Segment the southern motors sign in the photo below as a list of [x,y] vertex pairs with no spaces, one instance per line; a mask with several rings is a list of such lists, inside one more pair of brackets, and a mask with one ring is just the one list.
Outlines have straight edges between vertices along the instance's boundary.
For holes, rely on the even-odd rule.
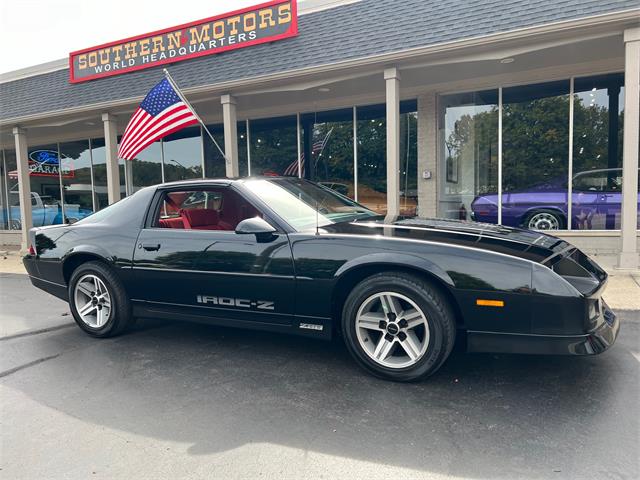
[[267,42],[270,42],[297,35],[297,9],[296,0],[276,0],[270,2],[230,13],[131,38],[70,53],[69,61],[71,82],[76,83],[175,62],[190,58],[213,54]]

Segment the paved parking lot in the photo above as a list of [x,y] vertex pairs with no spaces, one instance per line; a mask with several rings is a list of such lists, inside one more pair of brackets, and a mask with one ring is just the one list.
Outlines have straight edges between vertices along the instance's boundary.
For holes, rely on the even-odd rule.
[[453,354],[442,370],[426,383],[397,385],[370,377],[356,367],[339,341],[329,343],[262,333],[178,323],[145,321],[129,334],[109,340],[91,339],[74,326],[65,304],[31,287],[25,275],[0,274],[1,353],[0,376],[1,435],[0,478],[213,478],[217,479],[388,478],[616,479],[639,478],[640,394],[640,312],[623,312],[620,340],[610,352],[591,358]]

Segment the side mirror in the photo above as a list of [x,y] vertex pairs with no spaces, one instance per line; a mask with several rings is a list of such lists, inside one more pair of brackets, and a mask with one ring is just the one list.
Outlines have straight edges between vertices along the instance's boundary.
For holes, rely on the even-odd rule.
[[235,233],[240,234],[252,234],[265,236],[269,236],[275,233],[277,230],[271,225],[263,219],[259,217],[254,217],[242,221],[236,226]]

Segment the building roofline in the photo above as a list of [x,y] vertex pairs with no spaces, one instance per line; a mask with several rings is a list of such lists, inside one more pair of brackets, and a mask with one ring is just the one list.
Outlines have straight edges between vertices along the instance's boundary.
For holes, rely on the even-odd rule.
[[[55,60],[7,72],[0,73],[0,84],[6,83],[27,78],[57,71],[64,70],[69,68],[69,57]],[[298,4],[298,15],[301,16],[359,2],[363,0],[306,0]],[[222,15],[227,14],[223,11]]]
[[[395,62],[420,56],[431,55],[470,47],[487,46],[504,41],[525,39],[532,36],[555,33],[564,33],[577,29],[632,21],[637,22],[640,7],[615,12],[553,22],[496,33],[390,52],[320,65],[289,70],[243,79],[237,79],[216,83],[184,88],[182,93],[189,94],[217,91],[224,92],[234,88],[243,87],[294,77],[329,72],[341,69],[374,65],[378,63]],[[98,109],[107,109],[124,107],[142,100],[144,95],[114,101],[102,102],[63,109],[0,120],[0,126],[12,125],[64,115],[87,112]]]

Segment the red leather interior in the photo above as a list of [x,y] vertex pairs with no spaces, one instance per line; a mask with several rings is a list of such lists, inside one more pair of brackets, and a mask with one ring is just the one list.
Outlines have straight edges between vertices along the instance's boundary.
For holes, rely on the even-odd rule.
[[237,225],[241,221],[248,218],[252,218],[261,214],[237,193],[231,191],[225,196],[225,200],[223,203],[221,214],[221,223],[224,222],[233,230]]
[[159,224],[160,228],[166,228],[183,229],[184,227],[183,221],[182,218],[178,217],[176,218],[169,218],[161,219],[159,220]]
[[188,197],[189,192],[173,192],[166,197],[164,211],[170,215],[179,214],[179,217],[162,218],[158,220],[158,227],[165,228],[233,231],[239,222],[245,219],[260,216],[259,212],[240,195],[230,189],[224,191],[220,210],[205,208],[180,209],[179,205]]
[[182,209],[180,213],[185,222],[185,228],[204,230],[223,230],[224,228],[219,225],[220,217],[218,211],[211,209]]

